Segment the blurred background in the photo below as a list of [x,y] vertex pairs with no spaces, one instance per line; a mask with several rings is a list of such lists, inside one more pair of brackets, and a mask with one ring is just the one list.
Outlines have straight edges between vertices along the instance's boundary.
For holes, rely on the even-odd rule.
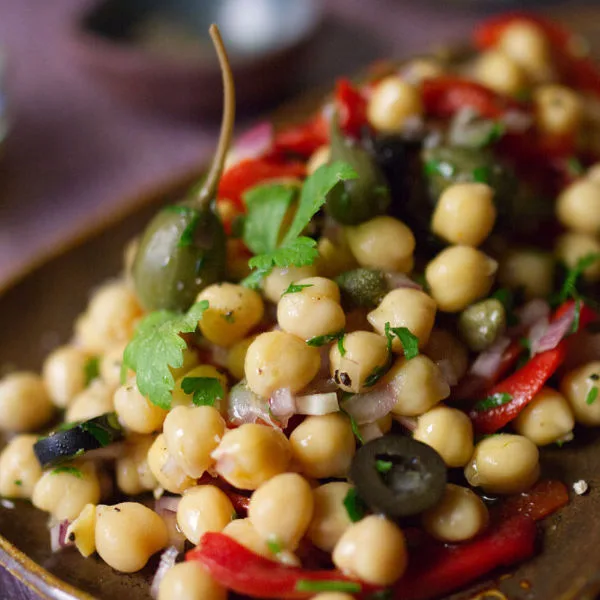
[[581,31],[593,43],[600,44],[600,2],[478,0],[87,0],[0,0],[0,138],[4,138],[0,160],[0,283],[10,279],[26,265],[88,229],[108,214],[124,211],[147,192],[199,169],[213,151],[219,120],[221,88],[214,53],[204,33],[213,18],[221,27],[233,60],[239,94],[238,131],[243,129],[282,101],[331,82],[336,75],[356,72],[378,58],[406,56],[446,42],[465,42],[474,23],[488,14],[516,7],[540,10]]

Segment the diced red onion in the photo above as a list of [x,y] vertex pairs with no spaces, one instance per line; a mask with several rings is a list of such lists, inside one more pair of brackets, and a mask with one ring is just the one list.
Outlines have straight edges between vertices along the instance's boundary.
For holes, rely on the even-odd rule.
[[166,573],[175,565],[179,552],[177,548],[172,546],[168,548],[161,554],[159,562],[151,587],[151,593],[154,598],[158,598],[158,595],[160,584]]
[[286,427],[289,420],[296,412],[296,401],[289,388],[281,388],[274,391],[269,399],[269,407],[271,413],[284,428]]
[[67,537],[67,531],[71,522],[67,519],[56,522],[50,529],[50,537],[51,551],[55,553],[65,548],[73,545],[73,542],[70,542]]
[[187,476],[173,457],[169,456],[164,464],[161,469],[162,472],[173,481],[174,484],[179,485],[184,485]]
[[249,158],[258,158],[268,151],[272,147],[274,136],[274,129],[272,123],[268,121],[264,121],[257,124],[243,133],[237,138],[233,151],[233,155],[236,162]]
[[546,301],[538,298],[528,302],[521,307],[514,311],[519,321],[519,322],[516,326],[512,327],[507,331],[507,335],[512,338],[516,337],[523,334],[532,326],[543,318],[547,318],[550,314],[550,306]]
[[354,418],[358,425],[374,422],[388,414],[396,403],[396,399],[393,390],[390,386],[386,385],[362,394],[356,394],[344,401],[343,406],[344,411]]
[[568,333],[572,326],[575,315],[575,305],[574,305],[558,319],[548,324],[546,318],[532,327],[529,336],[532,356],[548,350],[554,349],[559,343]]
[[440,370],[445,380],[451,387],[455,386],[458,382],[458,375],[454,366],[454,363],[450,360],[445,358],[437,361],[436,360],[436,364]]
[[528,129],[533,123],[532,117],[528,114],[519,110],[508,110],[503,116],[501,120],[509,131],[514,132],[522,132]]
[[359,426],[359,431],[361,435],[363,442],[366,443],[375,439],[381,438],[384,434],[377,422],[369,423]]
[[211,349],[211,357],[214,364],[221,367],[226,367],[227,365],[229,352],[227,348],[226,348],[212,344]]
[[155,501],[155,511],[159,514],[165,511],[177,512],[181,497],[173,496],[163,496]]
[[420,290],[422,289],[422,286],[403,273],[389,271],[383,273],[385,279],[389,289],[393,289],[408,288]]
[[230,392],[228,400],[228,416],[227,420],[229,424],[237,426],[248,423],[254,423],[262,421],[274,427],[279,427],[279,425],[273,421],[269,412],[269,403],[259,396],[250,390],[244,380],[233,387]]
[[337,412],[339,411],[339,406],[336,392],[324,393],[310,394],[296,397],[296,414],[306,415],[320,416]]
[[125,444],[123,443],[113,443],[108,446],[87,451],[85,455],[86,460],[103,461],[113,461],[119,458],[123,455]]
[[417,424],[417,419],[413,417],[394,415],[394,419],[399,423],[406,429],[412,432],[416,430]]

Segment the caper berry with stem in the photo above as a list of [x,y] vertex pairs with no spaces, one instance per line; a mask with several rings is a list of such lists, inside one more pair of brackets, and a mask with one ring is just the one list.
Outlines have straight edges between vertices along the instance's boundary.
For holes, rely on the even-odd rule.
[[223,78],[224,92],[224,108],[219,143],[209,172],[204,182],[194,195],[162,210],[153,218],[143,234],[133,267],[133,281],[141,304],[148,310],[168,309],[175,310],[185,310],[193,303],[198,293],[207,286],[223,279],[225,274],[226,256],[226,238],[221,221],[214,209],[216,191],[232,136],[235,114],[235,94],[233,77],[226,52],[217,26],[213,24],[209,31],[218,55]]
[[506,311],[503,305],[498,299],[492,298],[487,299],[473,304],[464,310],[460,315],[458,321],[458,330],[463,341],[468,345],[471,350],[478,352],[483,351],[494,343],[503,333],[506,328]]

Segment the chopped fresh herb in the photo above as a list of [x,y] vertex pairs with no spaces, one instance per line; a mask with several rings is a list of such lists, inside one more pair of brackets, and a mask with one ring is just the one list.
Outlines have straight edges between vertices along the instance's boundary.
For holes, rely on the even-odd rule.
[[562,448],[566,442],[564,439],[560,439],[556,441],[556,445],[560,448]]
[[474,410],[482,412],[501,406],[508,403],[512,400],[512,396],[510,394],[503,392],[499,392],[488,397],[478,402],[474,406]]
[[472,173],[473,181],[481,183],[487,183],[490,181],[491,173],[489,167],[485,166],[481,166],[475,168]]
[[529,338],[525,337],[521,337],[518,341],[519,341],[519,345],[525,349],[529,352],[531,352],[531,342]]
[[344,506],[351,522],[358,522],[365,516],[366,510],[366,506],[357,493],[356,488],[352,487],[348,491],[343,501]]
[[182,390],[187,394],[193,394],[193,403],[197,406],[213,406],[218,399],[224,398],[225,393],[222,384],[219,379],[208,377],[184,377],[181,383]]
[[374,368],[370,374],[366,378],[364,384],[365,387],[370,387],[374,386],[389,369],[390,363],[382,366],[378,366]]
[[240,515],[234,510],[231,517],[231,520],[236,520],[240,518]]
[[376,470],[380,473],[387,473],[392,469],[393,465],[394,464],[390,461],[382,460],[376,460]]
[[385,322],[385,333],[388,343],[388,349],[391,353],[393,339],[395,335],[400,341],[402,345],[405,358],[409,360],[416,357],[419,353],[419,342],[418,337],[413,334],[407,327],[391,327],[389,322]]
[[299,284],[291,283],[288,287],[282,294],[282,296],[289,294],[296,293],[297,293],[308,287],[313,287],[313,284]]
[[95,356],[88,358],[84,366],[85,383],[86,387],[95,379],[99,376],[99,357]]
[[593,381],[597,381],[600,380],[600,374],[596,373],[593,373],[589,375],[589,379]]
[[80,469],[74,467],[64,466],[55,467],[51,472],[52,475],[55,475],[64,473],[72,475],[80,479],[83,479],[83,474]]
[[196,208],[180,205],[173,205],[165,207],[165,211],[178,213],[186,217],[191,216],[191,218],[181,235],[178,243],[178,247],[184,247],[192,245],[195,231],[200,219],[200,213]]
[[14,484],[19,487],[23,485],[23,484],[22,480],[18,479],[14,481]]
[[[364,444],[364,440],[360,431],[360,429],[355,419],[351,414],[345,413],[348,417],[349,418],[352,430],[355,436],[360,443],[360,444]],[[341,411],[344,412],[346,411]]]
[[480,147],[488,146],[493,144],[502,138],[506,130],[506,126],[500,121],[496,121],[491,124],[488,134],[482,141]]
[[569,334],[576,334],[579,329],[581,313],[581,309],[582,303],[580,297],[575,300],[573,319],[571,326],[569,330]]
[[151,313],[140,322],[132,339],[124,351],[121,375],[123,381],[129,368],[136,373],[137,386],[141,394],[148,398],[155,405],[168,409],[171,404],[171,393],[176,385],[170,368],[180,368],[183,364],[183,352],[187,346],[180,334],[191,333],[196,330],[198,322],[208,307],[208,301],[202,301],[195,304],[184,314],[166,310],[162,310]]
[[510,327],[518,324],[519,320],[514,313],[515,303],[515,297],[513,292],[507,288],[500,288],[492,293],[490,297],[498,300],[504,306],[506,314],[507,324]]
[[567,161],[567,171],[569,175],[573,177],[577,177],[583,174],[585,170],[580,160],[575,156],[570,156]]
[[445,161],[441,161],[433,159],[426,162],[424,166],[424,170],[426,175],[430,176],[439,174],[447,178],[452,176],[455,174],[456,170],[455,166]]
[[294,589],[299,592],[344,592],[357,593],[362,590],[361,584],[355,582],[340,580],[298,580]]
[[[109,430],[99,422],[90,420],[90,421],[81,422],[80,427],[82,430],[87,432],[95,438],[102,447],[108,446],[113,440],[113,432]],[[118,422],[115,426],[119,427]]]
[[281,545],[274,539],[270,539],[268,540],[267,541],[267,545],[270,552],[275,555],[280,554],[282,551]]
[[585,401],[587,405],[591,405],[596,401],[598,397],[599,391],[598,387],[593,386],[587,393]]
[[346,351],[344,345],[344,336],[343,334],[338,338],[337,343],[338,350],[339,352],[341,357],[345,357]]
[[274,267],[306,266],[312,264],[318,256],[315,239],[301,235],[313,217],[322,207],[330,190],[341,181],[357,178],[357,174],[351,166],[342,162],[335,162],[329,165],[323,165],[303,183],[294,220],[281,240],[283,220],[295,194],[294,189],[283,186],[261,186],[248,192],[245,197],[248,207],[244,236],[244,241],[256,255],[250,259],[249,266],[257,270],[241,283],[252,288]]
[[230,324],[235,323],[235,317],[233,313],[233,311],[229,311],[225,313],[221,313],[221,318]]
[[575,298],[579,296],[576,287],[579,279],[585,270],[592,266],[597,262],[600,261],[600,252],[590,253],[582,257],[573,268],[569,270],[558,296],[558,303],[563,302],[570,297]]
[[328,334],[311,338],[306,342],[309,346],[320,347],[328,343],[338,340],[342,339],[345,334],[344,330],[342,330],[332,334]]

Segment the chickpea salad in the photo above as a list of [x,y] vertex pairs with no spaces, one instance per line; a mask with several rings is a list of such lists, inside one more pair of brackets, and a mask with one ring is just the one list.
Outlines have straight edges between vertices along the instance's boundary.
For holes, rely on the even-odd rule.
[[[124,275],[99,287],[75,324],[72,342],[50,352],[40,373],[14,372],[0,380],[0,429],[13,435],[0,454],[0,496],[28,501],[48,514],[51,549],[101,559],[120,573],[153,570],[152,594],[160,600],[222,600],[228,598],[427,600],[444,596],[528,559],[536,552],[536,523],[570,501],[565,484],[542,476],[539,447],[569,444],[578,428],[600,426],[600,347],[598,343],[600,252],[600,76],[579,39],[555,24],[529,14],[513,14],[484,21],[473,34],[473,50],[460,56],[432,55],[401,64],[379,63],[360,84],[342,78],[324,105],[305,121],[279,130],[264,122],[232,143],[235,86],[218,28],[210,27],[223,72],[224,108],[220,140],[209,174],[178,203],[163,208],[124,252]],[[584,494],[588,483],[580,481],[575,493]]]

